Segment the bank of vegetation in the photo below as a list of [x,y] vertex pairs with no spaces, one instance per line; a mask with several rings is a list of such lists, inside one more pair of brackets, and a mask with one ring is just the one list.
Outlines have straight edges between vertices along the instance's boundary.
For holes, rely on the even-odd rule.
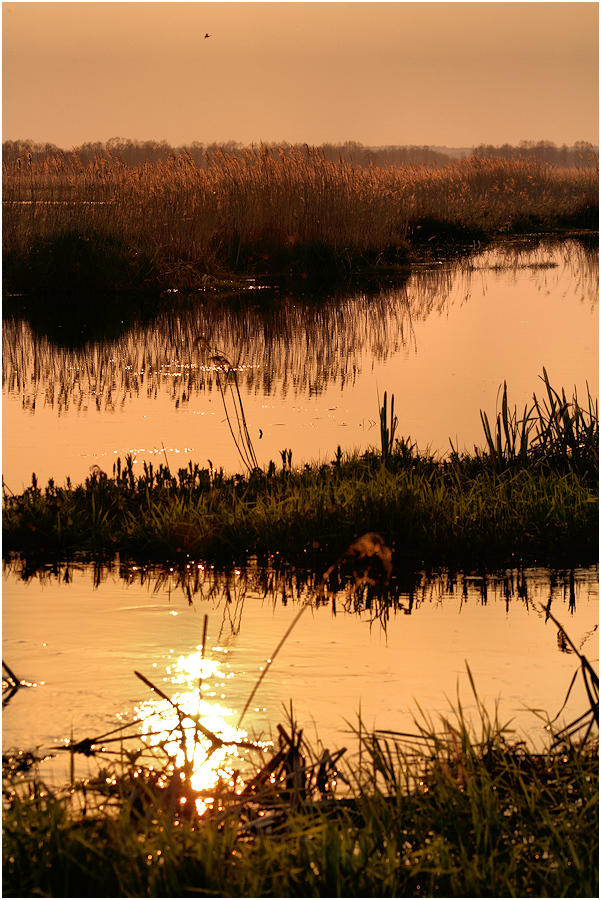
[[438,246],[466,247],[495,236],[557,230],[598,229],[598,167],[553,165],[533,154],[472,156],[429,164],[358,164],[350,152],[333,159],[321,149],[292,146],[204,150],[199,161],[190,148],[132,165],[107,146],[92,155],[75,152],[6,153],[3,165],[3,251],[5,292],[79,297],[123,292],[210,287],[236,277],[275,275],[307,280],[409,265],[411,260]]
[[[409,440],[396,437],[397,421],[385,398],[380,414],[381,447],[363,455],[345,455],[340,448],[332,462],[293,468],[291,450],[282,450],[281,465],[258,468],[240,408],[225,405],[247,474],[227,475],[221,470],[192,463],[173,474],[166,465],[144,464],[144,472],[135,475],[132,457],[114,466],[113,473],[93,472],[82,485],[38,485],[34,475],[32,485],[18,497],[4,490],[3,553],[18,552],[42,558],[84,557],[185,564],[198,560],[225,567],[256,557],[260,563],[275,561],[321,572],[361,534],[376,531],[394,551],[395,566],[405,571],[442,566],[469,571],[535,564],[558,566],[590,564],[598,560],[598,409],[590,394],[584,404],[552,389],[544,372],[545,395],[521,416],[508,405],[506,390],[495,422],[482,415],[485,445],[471,454],[452,453],[444,459],[421,453]],[[235,372],[224,364],[224,401],[236,395]]]
[[[186,896],[249,897],[598,897],[598,739],[579,745],[559,739],[547,753],[533,753],[511,737],[482,711],[481,734],[466,725],[459,706],[457,722],[437,731],[424,725],[415,735],[361,734],[361,755],[347,766],[341,752],[313,751],[297,728],[279,726],[279,744],[239,786],[196,792],[190,787],[190,770],[173,764],[157,745],[151,758],[133,752],[112,763],[104,753],[97,777],[58,792],[35,777],[24,785],[14,779],[4,802],[3,897],[182,897]],[[195,725],[184,715],[179,729]],[[88,756],[101,748],[87,742]]]
[[[407,145],[367,146],[354,140],[336,144],[327,142],[314,147],[327,161],[336,163],[341,159],[360,167],[377,166],[416,166],[437,167],[455,160],[472,156],[511,159],[534,159],[557,167],[578,168],[597,168],[599,159],[599,148],[587,142],[577,141],[571,146],[557,145],[551,141],[523,141],[516,145],[482,145],[472,148],[431,147],[426,145]],[[88,164],[99,157],[118,158],[127,165],[136,166],[147,163],[168,162],[172,156],[189,155],[198,166],[207,167],[215,153],[220,152],[233,157],[242,158],[248,147],[235,141],[205,143],[196,141],[183,145],[173,146],[164,140],[135,140],[116,137],[104,142],[87,142],[70,149],[61,148],[54,144],[19,140],[5,140],[2,145],[3,160],[14,163],[19,157],[24,162],[30,155],[36,163],[63,154],[75,153],[82,163]],[[262,145],[276,158],[293,150],[293,146],[287,142],[273,143],[266,142]],[[305,144],[296,146],[301,153],[309,155],[312,148]]]

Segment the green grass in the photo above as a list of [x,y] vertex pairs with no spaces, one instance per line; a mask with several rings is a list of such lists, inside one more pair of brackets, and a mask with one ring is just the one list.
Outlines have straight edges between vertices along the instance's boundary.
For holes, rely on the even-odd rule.
[[116,556],[140,562],[188,562],[193,559],[221,565],[243,563],[254,554],[262,563],[275,556],[280,562],[320,569],[341,553],[352,540],[364,532],[378,531],[395,551],[395,565],[414,567],[444,566],[468,570],[482,566],[492,568],[521,564],[587,564],[596,560],[598,549],[598,501],[596,489],[573,473],[542,472],[526,468],[496,474],[485,459],[460,458],[444,462],[391,455],[385,468],[375,453],[334,465],[230,477],[191,465],[173,477],[163,466],[136,477],[129,466],[113,478],[94,474],[78,487],[59,487],[51,483],[42,491],[35,483],[19,497],[4,497],[3,550],[63,559],[78,554],[110,560]]
[[228,785],[214,791],[207,810],[199,818],[186,771],[161,762],[155,749],[153,770],[138,755],[101,768],[97,777],[63,791],[50,788],[34,776],[24,782],[12,781],[4,804],[3,896],[122,896],[323,897],[598,896],[598,740],[580,746],[565,742],[544,753],[533,753],[489,716],[477,700],[481,721],[479,733],[465,722],[461,706],[437,729],[425,723],[411,736],[357,731],[361,747],[358,757],[346,761],[343,751],[331,753],[313,749],[295,726],[278,727],[280,740],[269,755],[264,752],[235,794]]
[[[453,452],[444,460],[421,453],[406,439],[397,439],[392,448],[394,418],[388,428],[386,405],[382,409],[382,451],[346,456],[340,449],[332,463],[293,469],[291,451],[282,451],[282,467],[250,468],[246,475],[231,475],[192,464],[173,475],[166,466],[144,465],[143,474],[135,476],[131,457],[115,466],[112,478],[98,470],[79,486],[49,484],[42,490],[35,481],[21,496],[4,495],[3,553],[14,551],[41,558],[69,558],[77,555],[109,561],[117,556],[139,562],[187,562],[200,560],[222,566],[245,563],[250,556],[323,572],[361,533],[378,531],[394,552],[395,567],[406,570],[441,566],[466,570],[524,565],[585,565],[598,559],[598,413],[590,395],[586,409],[553,390],[544,374],[547,400],[535,402],[522,420],[509,411],[505,392],[494,435],[485,416],[486,447],[470,455]],[[240,412],[237,408],[231,413],[233,432]],[[240,451],[251,454],[252,444]]]

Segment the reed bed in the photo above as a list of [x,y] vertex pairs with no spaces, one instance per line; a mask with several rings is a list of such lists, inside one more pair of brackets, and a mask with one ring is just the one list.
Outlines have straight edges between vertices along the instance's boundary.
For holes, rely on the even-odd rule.
[[278,157],[265,146],[234,156],[216,150],[201,168],[189,153],[171,154],[169,160],[128,166],[108,150],[85,164],[75,152],[36,159],[9,159],[3,163],[3,246],[6,284],[9,290],[66,290],[93,286],[90,272],[102,269],[100,287],[104,290],[200,286],[209,278],[225,272],[259,273],[288,271],[298,275],[355,270],[376,263],[406,263],[411,248],[437,241],[467,242],[497,234],[563,227],[598,228],[598,172],[593,169],[558,169],[538,161],[471,157],[432,169],[424,166],[355,167],[349,160],[330,161],[316,149],[282,148]]
[[[363,532],[379,532],[394,551],[397,566],[408,568],[439,566],[469,570],[478,567],[513,567],[519,564],[580,565],[596,561],[598,554],[598,411],[589,394],[587,409],[553,390],[544,374],[547,398],[537,399],[522,420],[509,410],[505,392],[494,435],[484,416],[487,445],[471,455],[454,452],[443,459],[420,453],[408,439],[400,438],[391,446],[395,426],[392,408],[389,425],[386,406],[381,410],[382,448],[359,456],[338,451],[331,463],[293,468],[291,450],[283,449],[281,469],[272,462],[266,470],[250,467],[246,475],[228,475],[212,466],[203,468],[193,462],[173,475],[166,465],[144,464],[143,474],[136,476],[132,457],[116,464],[111,477],[97,468],[82,485],[59,487],[51,481],[42,491],[33,475],[32,485],[19,497],[4,491],[3,550],[65,559],[75,554],[98,557],[185,564],[197,559],[220,565],[245,564],[249,556],[321,570]],[[243,421],[238,419],[236,384],[231,382],[231,429],[244,442]],[[252,443],[240,449],[252,460]]]
[[[579,744],[563,738],[543,753],[533,753],[485,710],[475,695],[482,722],[479,729],[466,723],[460,702],[437,728],[424,720],[412,735],[364,731],[360,719],[356,731],[360,747],[358,758],[347,759],[342,750],[314,749],[292,720],[278,729],[277,745],[270,751],[257,749],[253,768],[234,790],[230,784],[199,794],[189,787],[190,771],[165,761],[159,745],[148,760],[148,748],[122,750],[111,764],[105,752],[97,778],[72,783],[68,790],[52,789],[35,774],[36,756],[19,759],[19,769],[29,768],[29,778],[8,774],[3,811],[3,896],[187,896],[197,894],[228,897],[569,896],[598,896],[598,739]],[[104,747],[102,740],[74,743],[70,751],[92,755]]]

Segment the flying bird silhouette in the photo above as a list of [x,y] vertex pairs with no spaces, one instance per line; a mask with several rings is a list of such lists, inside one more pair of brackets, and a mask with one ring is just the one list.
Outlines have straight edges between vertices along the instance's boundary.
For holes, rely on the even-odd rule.
[[211,36],[210,34],[206,33],[205,32],[204,39],[210,38]]

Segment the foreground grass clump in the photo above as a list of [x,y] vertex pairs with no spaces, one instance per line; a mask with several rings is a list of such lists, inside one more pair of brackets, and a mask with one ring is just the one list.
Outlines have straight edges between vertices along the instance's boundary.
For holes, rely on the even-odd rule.
[[168,161],[128,166],[110,152],[84,164],[75,152],[36,160],[7,159],[3,165],[3,277],[6,291],[47,294],[85,291],[118,292],[155,288],[195,288],[205,285],[208,277],[228,272],[322,277],[391,264],[407,264],[413,250],[440,244],[469,244],[495,235],[571,228],[598,229],[598,172],[594,169],[562,169],[532,159],[508,160],[472,157],[432,169],[425,166],[358,167],[348,160],[331,161],[316,149],[281,148],[278,156],[264,147],[232,156],[216,150],[201,167],[189,153],[173,154]]
[[293,725],[290,736],[280,725],[280,748],[235,793],[225,787],[214,791],[199,813],[184,770],[152,768],[134,762],[101,771],[99,778],[60,793],[37,780],[10,789],[4,807],[3,896],[184,896],[198,894],[228,897],[571,896],[598,897],[598,742],[557,745],[547,753],[532,753],[521,743],[508,741],[503,730],[487,721],[477,738],[463,720],[460,707],[459,725],[445,724],[443,732],[424,727],[411,739],[359,732],[361,751],[358,760],[343,765],[341,753],[316,755]]

